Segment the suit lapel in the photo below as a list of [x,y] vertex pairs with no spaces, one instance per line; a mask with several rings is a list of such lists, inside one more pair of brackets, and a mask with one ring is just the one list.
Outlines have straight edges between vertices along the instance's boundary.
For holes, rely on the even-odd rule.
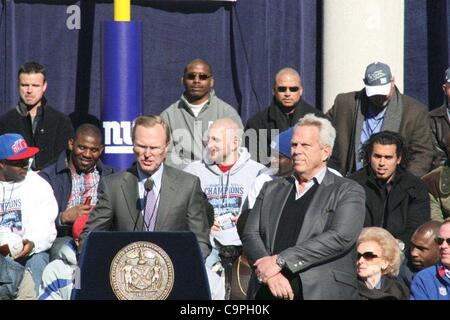
[[321,217],[325,217],[328,212],[328,208],[324,207],[324,205],[334,189],[333,183],[334,181],[334,177],[332,173],[327,170],[326,174],[322,182],[319,186],[306,212],[299,236],[297,240],[297,244],[310,238],[310,234],[314,231],[314,227]]
[[131,220],[133,224],[133,229],[139,230],[141,231],[143,227],[143,218],[140,213],[141,207],[139,199],[138,186],[138,179],[134,175],[130,174],[126,174],[123,179],[123,183],[121,185],[122,192],[124,197],[126,206],[128,210],[127,211],[130,216]]
[[168,166],[164,166],[162,177],[161,187],[160,192],[160,198],[159,202],[155,227],[155,231],[163,229],[163,227],[166,223],[169,216],[171,204],[174,201],[173,196],[176,195],[176,179],[171,170]]

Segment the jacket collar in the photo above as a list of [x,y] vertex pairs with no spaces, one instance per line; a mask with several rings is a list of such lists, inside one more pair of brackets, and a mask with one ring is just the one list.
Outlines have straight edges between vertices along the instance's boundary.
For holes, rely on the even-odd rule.
[[[280,119],[280,117],[285,115],[281,110],[279,104],[279,103],[274,97],[272,100],[271,106],[270,106],[268,115],[270,119],[275,121],[279,119]],[[294,108],[294,118],[298,117],[298,115],[301,111],[301,105],[303,105],[303,98],[299,98],[301,99],[295,104]]]
[[[65,171],[69,171],[70,173],[70,169],[68,166],[68,160],[70,156],[71,152],[70,150],[65,150],[60,153],[56,162],[56,171],[57,173],[61,173]],[[100,175],[102,175],[103,170],[108,170],[106,166],[102,163],[101,159],[98,159],[97,163],[95,165]]]
[[[27,107],[24,102],[20,100],[17,104],[16,109],[20,115],[25,117],[29,115],[28,114],[29,112]],[[41,100],[41,106],[39,107],[43,116],[44,113],[45,107],[47,105],[47,101],[45,97],[43,96]]]

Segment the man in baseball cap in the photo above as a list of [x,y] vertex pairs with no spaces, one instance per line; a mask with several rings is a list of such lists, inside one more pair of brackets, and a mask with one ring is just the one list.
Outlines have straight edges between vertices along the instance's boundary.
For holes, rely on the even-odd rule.
[[394,82],[394,78],[392,77],[390,67],[386,64],[379,62],[374,62],[367,66],[364,79],[366,94],[368,97],[379,96],[384,96],[389,98],[392,94]]
[[19,134],[8,133],[0,136],[0,180],[5,181],[20,181],[24,179],[27,173],[29,164],[29,159],[39,152],[39,148],[35,147],[29,147],[23,137]]
[[406,145],[410,151],[411,159],[406,168],[415,175],[420,177],[429,172],[434,154],[431,129],[429,123],[428,108],[420,102],[406,95],[402,94],[395,84],[395,79],[388,64],[380,62],[372,62],[366,68],[364,78],[364,88],[358,91],[338,94],[331,109],[326,113],[337,131],[336,142],[338,146],[341,167],[340,171],[348,175],[362,168],[364,164],[360,156],[360,151],[364,143],[369,140],[372,135],[386,130],[399,133],[405,140]]
[[18,236],[22,244],[12,258],[26,268],[31,270],[31,274],[35,285],[35,292],[38,294],[42,273],[49,260],[47,252],[56,237],[55,219],[58,213],[58,207],[51,188],[49,184],[35,172],[29,170],[29,159],[39,152],[39,148],[29,146],[23,137],[19,134],[8,134],[0,135],[0,228],[11,232]]

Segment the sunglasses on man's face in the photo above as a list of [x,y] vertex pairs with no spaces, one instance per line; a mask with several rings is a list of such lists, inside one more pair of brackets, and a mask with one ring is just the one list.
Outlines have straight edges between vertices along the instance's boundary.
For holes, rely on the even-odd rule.
[[201,73],[186,73],[184,77],[189,80],[195,80],[197,77],[197,75],[199,79],[204,81],[211,77],[211,75],[209,75]]
[[297,86],[290,87],[284,86],[279,86],[275,89],[279,92],[285,92],[289,89],[290,92],[297,92],[300,88]]
[[450,238],[446,238],[446,239],[440,237],[436,237],[435,240],[435,241],[438,245],[442,245],[444,242],[445,241],[449,246],[450,244]]
[[357,252],[357,262],[362,257],[366,260],[372,260],[379,257],[377,256],[379,255],[377,255],[372,252],[368,251],[369,252],[365,252],[363,253]]

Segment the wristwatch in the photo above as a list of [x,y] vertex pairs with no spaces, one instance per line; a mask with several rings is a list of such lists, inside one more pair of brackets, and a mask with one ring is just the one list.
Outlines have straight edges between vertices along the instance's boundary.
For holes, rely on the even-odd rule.
[[276,260],[276,264],[282,269],[284,268],[286,264],[286,260],[282,257],[278,255]]

